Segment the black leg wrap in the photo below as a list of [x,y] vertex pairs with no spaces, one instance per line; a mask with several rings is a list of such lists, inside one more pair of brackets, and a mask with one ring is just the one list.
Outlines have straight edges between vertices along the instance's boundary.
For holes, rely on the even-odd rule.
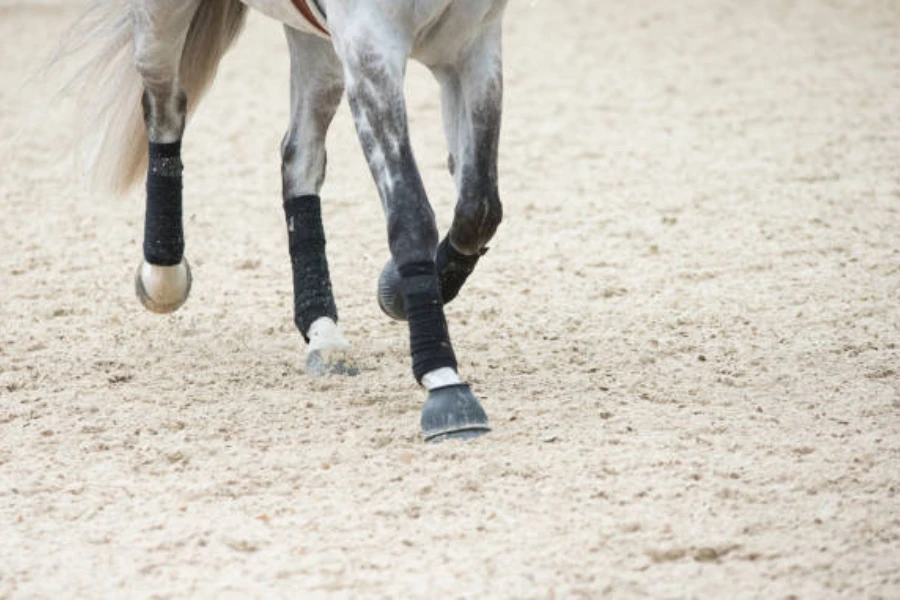
[[406,264],[399,268],[401,279],[401,292],[404,299],[410,334],[410,344],[414,376],[420,384],[424,375],[434,370],[445,367],[457,369],[457,361],[451,345],[440,292],[438,288],[435,264],[431,262]]
[[455,249],[450,242],[448,236],[443,239],[438,248],[436,260],[437,270],[440,282],[442,296],[444,303],[448,303],[456,297],[469,276],[474,270],[479,259],[488,249],[483,250],[480,254],[470,256],[462,254]]
[[284,205],[289,241],[289,248],[293,273],[294,304],[295,324],[307,342],[309,329],[315,320],[324,317],[329,317],[336,322],[338,318],[333,294],[325,248],[326,244],[325,235],[321,217],[321,201],[318,195],[308,195],[285,200]]
[[182,261],[184,250],[184,238],[182,222],[182,173],[183,167],[180,156],[181,142],[161,144],[149,142],[149,163],[146,184],[146,208],[143,250],[145,259],[150,264],[164,266],[174,266]]

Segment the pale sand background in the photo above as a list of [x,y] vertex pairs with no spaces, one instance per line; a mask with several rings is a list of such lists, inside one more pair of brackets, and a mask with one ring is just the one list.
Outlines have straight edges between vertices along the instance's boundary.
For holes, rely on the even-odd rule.
[[[382,216],[344,107],[330,135],[330,177],[324,191],[333,275],[344,327],[359,349],[362,377],[311,383],[300,372],[302,341],[292,324],[289,268],[279,190],[278,144],[287,119],[287,58],[279,25],[255,16],[190,128],[185,148],[188,254],[195,267],[195,294],[178,314],[162,318],[145,313],[133,297],[132,274],[140,255],[142,201],[89,195],[62,150],[71,134],[70,104],[46,99],[46,83],[24,84],[46,58],[80,3],[0,1],[0,598],[140,597],[900,598],[900,4],[893,1],[512,1],[507,22],[507,99],[501,171],[507,218],[488,256],[448,316],[464,372],[484,399],[496,432],[477,443],[425,446],[417,440],[421,393],[410,378],[404,327],[381,316],[372,291],[386,254]],[[436,86],[422,68],[412,67],[409,104],[417,154],[443,227],[449,222],[453,197],[446,174]]]

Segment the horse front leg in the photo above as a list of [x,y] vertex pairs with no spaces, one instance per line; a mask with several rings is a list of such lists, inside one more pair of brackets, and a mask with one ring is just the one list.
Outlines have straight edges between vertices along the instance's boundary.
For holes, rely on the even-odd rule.
[[[503,93],[500,12],[494,19],[482,25],[482,31],[456,61],[432,66],[432,71],[441,86],[443,120],[449,152],[448,166],[455,182],[458,196],[452,226],[437,248],[436,264],[443,303],[449,303],[456,297],[484,254],[502,219],[503,211],[498,189],[498,155]],[[406,320],[406,308],[399,290],[399,275],[394,262],[388,262],[379,278],[378,297],[381,308],[387,315],[399,320]]]
[[187,300],[191,285],[191,272],[184,255],[184,239],[182,219],[182,180],[181,141],[185,126],[187,98],[179,83],[179,65],[187,33],[200,1],[148,0],[133,11],[134,57],[136,67],[142,78],[144,86],[142,103],[149,140],[149,159],[146,183],[146,207],[143,249],[144,259],[136,274],[135,285],[137,296],[146,308],[156,313],[168,313],[177,309]]
[[399,288],[406,308],[413,373],[417,381],[428,389],[428,397],[422,411],[421,423],[425,440],[475,437],[489,430],[486,414],[468,386],[462,383],[457,373],[457,361],[451,344],[443,308],[435,261],[438,233],[433,213],[414,159],[410,142],[403,90],[404,67],[408,56],[408,40],[380,39],[378,31],[355,20],[346,30],[338,19],[332,28],[344,68],[348,97],[359,137],[386,213],[390,252],[399,276]]
[[436,259],[443,299],[447,303],[455,298],[487,248],[502,219],[503,211],[498,188],[498,156],[503,92],[500,15],[495,20],[487,23],[475,42],[455,65],[435,67],[433,71],[442,87],[444,123],[450,156],[448,163],[456,184],[458,198],[451,228],[439,246]]
[[322,221],[320,191],[325,177],[326,163],[325,142],[327,131],[343,95],[344,87],[341,65],[330,43],[320,38],[286,27],[291,60],[291,122],[282,144],[283,205],[286,219],[293,278],[295,324],[307,343],[306,372],[311,375],[340,374],[356,375],[359,370],[349,364],[347,355],[350,345],[337,327],[338,315],[333,293],[326,253],[326,239]]

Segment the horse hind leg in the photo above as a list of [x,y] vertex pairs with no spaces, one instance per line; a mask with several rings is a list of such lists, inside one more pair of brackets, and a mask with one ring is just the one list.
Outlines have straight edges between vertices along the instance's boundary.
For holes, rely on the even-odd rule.
[[325,142],[327,131],[342,97],[344,88],[341,66],[329,42],[286,27],[291,63],[291,122],[282,144],[283,203],[286,218],[293,278],[295,324],[307,342],[306,373],[313,375],[340,374],[355,375],[359,371],[349,362],[350,345],[337,327],[338,316],[331,283],[325,247],[326,241],[321,214],[320,190],[325,177],[326,163]]
[[148,0],[136,3],[133,14],[134,60],[144,86],[142,100],[144,117],[149,139],[149,160],[146,184],[146,211],[143,249],[144,259],[137,272],[135,282],[137,295],[146,308],[154,312],[167,313],[178,309],[187,299],[191,285],[190,267],[184,257],[184,238],[182,220],[182,180],[181,139],[184,131],[187,108],[187,98],[179,83],[179,65],[187,34],[201,0],[178,1],[168,0]]

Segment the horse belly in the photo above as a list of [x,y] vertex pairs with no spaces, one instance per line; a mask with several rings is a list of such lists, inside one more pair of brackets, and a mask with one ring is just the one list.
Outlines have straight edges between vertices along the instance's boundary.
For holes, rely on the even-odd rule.
[[304,32],[322,36],[321,32],[314,28],[298,10],[294,5],[291,0],[240,0],[246,5],[268,16],[277,20],[294,29]]
[[453,56],[467,47],[493,22],[502,15],[508,0],[416,0],[417,31],[412,56],[426,65],[442,64],[449,56]]

